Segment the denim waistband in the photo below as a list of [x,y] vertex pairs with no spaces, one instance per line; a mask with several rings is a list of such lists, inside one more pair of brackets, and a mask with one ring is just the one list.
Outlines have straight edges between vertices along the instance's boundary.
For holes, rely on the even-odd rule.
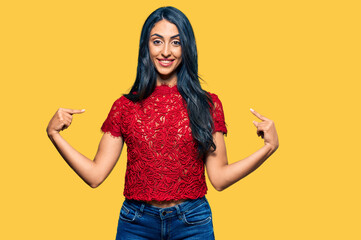
[[205,196],[199,198],[195,199],[188,199],[181,203],[171,207],[164,208],[160,208],[152,205],[145,202],[126,198],[124,202],[126,203],[126,205],[136,211],[140,212],[140,214],[145,213],[156,216],[160,216],[163,219],[174,216],[179,215],[196,207],[205,202],[209,203]]

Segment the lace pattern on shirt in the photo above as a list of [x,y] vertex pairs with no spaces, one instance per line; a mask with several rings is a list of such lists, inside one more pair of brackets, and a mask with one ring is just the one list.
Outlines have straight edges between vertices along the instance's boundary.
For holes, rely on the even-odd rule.
[[[176,86],[172,87],[162,85],[156,87],[153,93],[146,99],[138,103],[134,103],[122,96],[114,102],[107,118],[100,129],[104,132],[109,132],[115,137],[122,136],[127,146],[127,167],[125,179],[124,197],[131,199],[149,201],[153,200],[162,201],[185,199],[193,199],[204,196],[207,191],[204,170],[204,163],[198,156],[196,143],[192,136],[188,115],[185,103]],[[216,94],[211,94],[215,107],[212,114],[214,121],[214,132],[219,131],[227,134],[222,105]]]

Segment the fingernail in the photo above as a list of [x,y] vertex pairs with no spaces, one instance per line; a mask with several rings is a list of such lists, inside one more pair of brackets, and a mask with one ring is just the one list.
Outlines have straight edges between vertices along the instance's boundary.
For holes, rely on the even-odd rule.
[[80,110],[84,112],[86,110],[84,109]]
[[251,108],[250,109],[253,113],[254,110]]

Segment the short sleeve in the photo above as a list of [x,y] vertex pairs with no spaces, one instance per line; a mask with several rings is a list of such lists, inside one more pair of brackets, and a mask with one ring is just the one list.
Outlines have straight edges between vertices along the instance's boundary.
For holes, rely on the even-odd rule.
[[113,137],[118,137],[122,136],[121,127],[121,112],[122,104],[121,97],[116,100],[113,104],[110,110],[106,119],[103,123],[101,127],[101,131],[104,133],[110,133]]
[[218,132],[222,132],[225,134],[227,134],[227,128],[226,126],[224,113],[222,104],[220,100],[216,94],[211,94],[214,105],[212,113],[213,120],[214,122],[214,126],[213,133]]

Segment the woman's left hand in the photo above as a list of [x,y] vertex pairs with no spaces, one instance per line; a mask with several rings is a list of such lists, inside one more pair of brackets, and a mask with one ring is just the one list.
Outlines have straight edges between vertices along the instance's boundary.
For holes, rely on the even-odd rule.
[[253,114],[263,122],[261,122],[253,121],[253,122],[257,129],[257,135],[262,137],[264,140],[264,144],[266,145],[270,145],[274,152],[277,149],[279,145],[278,139],[278,135],[273,121],[263,116],[254,110],[250,109]]

